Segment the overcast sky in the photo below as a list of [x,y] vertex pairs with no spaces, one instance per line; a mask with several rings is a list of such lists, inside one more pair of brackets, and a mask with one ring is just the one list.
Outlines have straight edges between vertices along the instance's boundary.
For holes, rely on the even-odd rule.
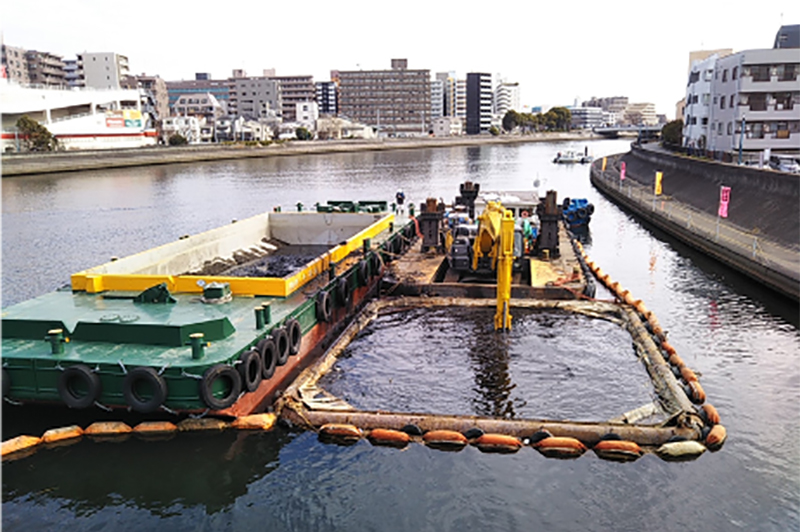
[[594,96],[628,96],[632,102],[655,102],[657,111],[673,119],[675,103],[684,96],[689,51],[732,47],[733,51],[771,47],[780,24],[800,24],[800,2],[789,0],[677,1],[465,1],[407,0],[400,2],[345,0],[194,2],[139,0],[128,4],[105,0],[15,2],[3,0],[0,18],[4,44],[50,52],[69,58],[80,52],[116,52],[128,56],[131,73],[156,74],[167,80],[194,79],[194,72],[209,72],[216,78],[227,78],[235,67],[245,69],[249,75],[261,75],[264,68],[275,68],[277,75],[313,75],[316,81],[330,80],[330,70],[388,69],[392,58],[408,58],[408,68],[455,72],[461,78],[468,72],[489,72],[520,83],[523,105],[571,105]]

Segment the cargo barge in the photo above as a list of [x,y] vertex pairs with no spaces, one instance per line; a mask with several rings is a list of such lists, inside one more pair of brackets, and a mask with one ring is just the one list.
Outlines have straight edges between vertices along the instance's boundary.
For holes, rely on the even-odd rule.
[[[236,417],[264,410],[279,389],[286,387],[312,356],[320,353],[346,321],[375,291],[383,270],[403,233],[385,202],[341,202],[318,206],[317,212],[269,212],[76,273],[66,288],[2,310],[2,379],[4,400],[18,403],[45,402],[79,408],[127,409],[142,413],[209,414]],[[319,253],[285,276],[270,276],[269,260],[288,259],[299,249],[307,257],[309,248]]]

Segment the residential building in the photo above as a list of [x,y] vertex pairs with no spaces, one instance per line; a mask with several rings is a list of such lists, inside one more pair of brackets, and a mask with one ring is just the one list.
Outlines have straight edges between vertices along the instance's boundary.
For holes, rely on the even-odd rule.
[[[800,55],[797,48],[779,48],[741,51],[717,60],[711,85],[712,99],[711,127],[709,131],[709,149],[728,152],[738,151],[740,144],[743,151],[756,151],[767,150],[800,153],[800,83]],[[790,37],[780,40],[780,31],[775,44],[786,45]],[[790,33],[785,26],[781,29],[786,34]]]
[[520,100],[520,92],[519,83],[515,82],[514,83],[502,81],[495,86],[493,105],[493,112],[501,118],[510,110],[521,111]]
[[161,142],[165,144],[169,142],[169,138],[177,134],[182,136],[191,144],[197,144],[201,142],[201,120],[194,116],[175,116],[165,118],[162,122],[161,133],[162,137]]
[[292,122],[296,121],[296,106],[298,103],[311,102],[315,100],[316,92],[313,77],[309,75],[295,76],[274,76],[274,69],[265,70],[265,78],[274,80],[280,85],[279,90],[281,105],[278,115],[282,117],[285,122]]
[[375,138],[376,135],[372,127],[366,124],[356,123],[344,118],[338,117],[324,117],[318,119],[316,127],[317,134],[317,138],[321,140],[338,140],[350,138],[367,139]]
[[75,59],[64,59],[64,76],[65,84],[70,87],[85,87],[85,81],[83,71],[81,67],[79,67],[77,58]]
[[443,111],[443,116],[456,117],[456,79],[455,72],[441,72],[436,74],[436,79],[442,81],[443,85],[444,106]]
[[[281,116],[286,108],[282,99],[282,84],[274,78],[260,77],[233,78],[232,100],[234,95],[237,103],[235,113],[231,110],[230,113],[244,116],[252,119],[265,118],[271,115]],[[296,112],[294,108],[291,112],[292,122]],[[283,116],[284,121],[289,121],[286,116]]]
[[312,101],[308,101],[304,102],[296,103],[295,122],[300,125],[313,130],[320,115],[317,103]]
[[431,81],[431,120],[444,116],[444,82],[441,80],[435,79]]
[[598,98],[594,96],[587,101],[582,102],[581,107],[598,107],[607,112],[622,119],[629,102],[628,97],[620,96]]
[[714,55],[720,57],[724,57],[733,53],[733,50],[729,48],[724,49],[706,50],[691,51],[689,55],[687,74],[690,73],[695,62],[703,61]]
[[0,47],[2,59],[2,65],[4,73],[2,77],[6,77],[10,81],[20,84],[29,84],[30,80],[26,55],[26,50],[22,48],[9,46],[3,43]]
[[658,125],[658,120],[656,114],[655,105],[652,103],[631,103],[625,108],[623,122],[629,125],[643,125],[647,126],[652,125]]
[[467,104],[467,83],[465,79],[456,80],[455,87],[455,116],[460,118],[465,121],[466,120]]
[[704,149],[708,146],[708,139],[712,108],[711,101],[711,92],[715,66],[719,58],[718,54],[713,54],[702,60],[695,61],[689,73],[686,91],[685,103],[683,110],[683,145],[688,147]]
[[327,81],[323,82],[315,82],[316,96],[316,100],[320,115],[327,115],[336,116],[338,113],[337,83],[333,81]]
[[78,68],[83,74],[83,86],[94,88],[111,89],[119,89],[123,78],[129,74],[128,57],[111,52],[109,53],[91,53],[85,52],[77,55],[77,64]]
[[785,25],[780,28],[776,35],[773,47],[775,49],[795,49],[800,48],[800,25]]
[[231,94],[234,83],[232,79],[217,80],[209,79],[212,77],[207,73],[195,73],[195,80],[167,81],[166,84],[169,108],[172,108],[180,95],[211,93],[219,103],[225,105],[229,114],[236,114],[236,107],[235,103],[232,99]]
[[466,133],[469,135],[488,133],[491,126],[492,118],[492,78],[491,74],[483,73],[468,73],[466,83]]
[[430,72],[426,69],[408,69],[406,59],[392,59],[392,70],[348,71],[339,71],[339,115],[356,122],[364,123],[377,128],[380,134],[403,136],[412,136],[428,134],[431,115],[431,91]]
[[28,66],[28,73],[31,84],[56,87],[66,85],[65,80],[64,63],[62,57],[53,54],[32,50],[26,51],[26,58]]
[[170,115],[169,100],[166,82],[158,76],[150,76],[143,74],[135,76],[127,76],[123,79],[121,84],[122,88],[137,88],[146,91],[153,103],[153,109],[143,109],[147,112],[151,112],[158,120]]
[[214,123],[217,118],[226,114],[226,108],[210,93],[199,94],[192,93],[179,96],[172,108],[172,116],[193,116],[205,120],[206,123]]
[[463,134],[463,123],[461,118],[449,116],[445,116],[434,119],[432,127],[434,137],[440,137],[457,136]]
[[571,127],[579,129],[590,129],[602,127],[605,125],[604,111],[599,107],[591,107],[584,106],[580,107],[570,107],[569,109],[571,113]]

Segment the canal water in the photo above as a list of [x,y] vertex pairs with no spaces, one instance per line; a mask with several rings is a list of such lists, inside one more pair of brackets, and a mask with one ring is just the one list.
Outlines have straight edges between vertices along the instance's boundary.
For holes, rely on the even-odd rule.
[[[597,206],[586,251],[600,266],[653,309],[682,358],[698,373],[711,403],[719,410],[730,437],[723,449],[687,463],[667,463],[650,454],[628,465],[602,461],[590,453],[572,462],[545,458],[527,448],[514,455],[486,455],[471,447],[452,454],[414,445],[402,451],[372,446],[366,441],[347,447],[319,443],[314,434],[279,430],[269,433],[182,434],[166,441],[82,442],[58,449],[41,449],[30,457],[2,464],[2,530],[326,530],[536,530],[783,531],[800,529],[800,377],[798,307],[633,219],[591,188],[588,166],[555,166],[551,161],[557,151],[585,148],[577,142],[307,156],[124,169],[2,179],[2,294],[4,307],[60,287],[69,281],[69,273],[274,208],[334,199],[392,199],[399,188],[416,204],[430,196],[452,201],[461,182],[471,179],[485,189],[525,189],[538,180],[540,191],[556,189],[561,197],[586,197]],[[440,404],[481,411],[535,412],[538,404],[560,404],[551,397],[532,398],[562,370],[556,360],[528,379],[509,364],[512,387],[501,392],[454,399],[450,385],[438,387],[428,374],[405,388],[416,393],[383,393],[387,407]],[[86,413],[3,405],[3,440],[22,433],[34,434],[75,421],[87,425]],[[424,351],[426,330],[399,324],[402,335],[384,341],[405,342],[411,350]],[[537,322],[518,328],[530,332],[530,344],[521,333],[518,348],[545,360]],[[494,382],[474,350],[468,386]],[[626,140],[587,143],[596,157],[628,150]],[[570,413],[581,405],[581,389],[554,387],[545,393],[569,395]],[[558,323],[558,332],[568,344],[584,338],[579,327]],[[365,386],[380,376],[380,364],[357,366]],[[617,381],[599,392],[623,397],[636,382]],[[619,339],[604,337],[602,329],[589,331],[602,354]],[[621,399],[610,396],[605,404],[627,407]],[[598,379],[613,371],[598,364]],[[460,332],[476,331],[462,322]]]

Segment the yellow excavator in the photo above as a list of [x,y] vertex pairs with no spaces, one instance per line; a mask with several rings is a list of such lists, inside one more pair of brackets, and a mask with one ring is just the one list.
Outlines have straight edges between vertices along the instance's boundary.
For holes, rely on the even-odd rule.
[[484,211],[478,218],[478,232],[474,241],[472,267],[473,271],[487,270],[496,271],[497,279],[497,304],[494,322],[495,330],[511,330],[511,317],[509,308],[511,292],[512,270],[515,257],[514,252],[514,244],[515,220],[511,211],[504,208],[500,202],[489,201]]

